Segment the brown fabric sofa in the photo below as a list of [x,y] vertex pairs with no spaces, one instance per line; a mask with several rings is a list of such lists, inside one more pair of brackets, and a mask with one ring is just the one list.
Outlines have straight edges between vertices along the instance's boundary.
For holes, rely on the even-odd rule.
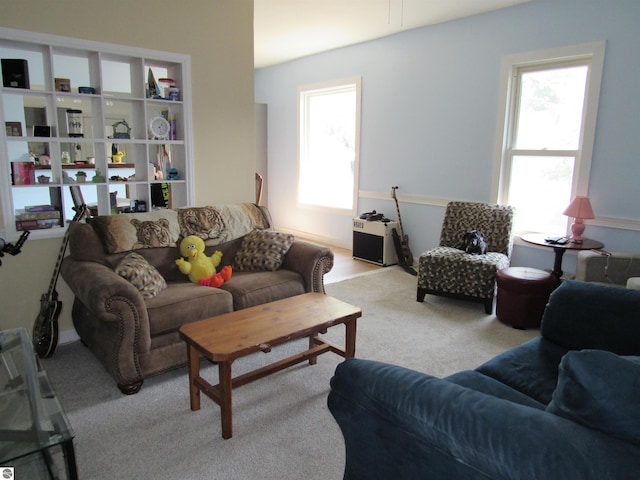
[[[186,348],[177,331],[181,325],[220,314],[308,292],[324,292],[323,276],[333,267],[333,254],[330,249],[295,239],[284,256],[280,268],[274,271],[233,271],[233,276],[218,289],[190,282],[174,262],[180,257],[179,242],[187,234],[195,234],[205,239],[207,256],[219,249],[223,254],[218,270],[227,265],[232,265],[237,252],[241,249],[244,237],[252,229],[271,230],[271,218],[266,208],[247,204],[235,206],[233,222],[220,216],[210,220],[227,207],[208,207],[178,210],[180,237],[166,238],[164,244],[153,238],[149,241],[153,246],[136,244],[134,251],[155,267],[166,282],[167,287],[151,298],[145,298],[136,286],[116,273],[116,268],[132,250],[125,244],[125,251],[114,251],[112,235],[116,228],[110,221],[127,221],[135,217],[138,224],[158,215],[157,211],[146,214],[127,214],[110,217],[95,217],[87,223],[71,223],[69,234],[69,254],[62,263],[61,275],[75,295],[72,314],[74,326],[83,343],[90,349],[114,378],[124,394],[138,393],[144,379],[186,364]],[[175,216],[175,211],[162,211]]]

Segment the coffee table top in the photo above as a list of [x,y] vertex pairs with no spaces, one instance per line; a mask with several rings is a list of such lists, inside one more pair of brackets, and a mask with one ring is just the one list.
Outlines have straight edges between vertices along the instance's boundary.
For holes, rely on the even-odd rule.
[[226,361],[260,351],[268,351],[273,346],[317,333],[337,324],[344,323],[361,317],[362,313],[361,309],[324,294],[315,292],[307,293],[193,322],[182,326],[179,331],[184,340],[195,347],[204,355],[214,361]]

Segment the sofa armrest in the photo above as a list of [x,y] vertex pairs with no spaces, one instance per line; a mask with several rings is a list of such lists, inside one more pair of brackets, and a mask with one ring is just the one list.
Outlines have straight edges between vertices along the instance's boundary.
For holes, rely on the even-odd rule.
[[579,251],[577,258],[576,279],[588,282],[597,282],[625,286],[629,278],[634,277],[640,277],[640,253],[610,252],[596,252],[588,250]]
[[619,440],[547,412],[481,393],[444,380],[400,367],[366,360],[350,359],[339,365],[332,380],[328,404],[342,431],[346,447],[346,464],[344,478],[348,480],[378,478],[411,479],[419,478],[440,479],[544,479],[548,480],[629,478],[629,472],[636,472],[640,467],[640,446]]
[[314,292],[325,293],[324,284],[324,275],[332,269],[334,257],[333,253],[329,248],[296,239],[285,256],[282,266],[282,268],[299,273],[304,278],[306,292]]
[[123,337],[135,338],[141,352],[150,350],[150,334],[149,323],[146,305],[140,292],[129,282],[117,274],[110,268],[102,264],[94,262],[77,260],[69,256],[63,260],[61,267],[61,276],[68,285],[78,301],[82,302],[95,316],[99,320],[105,322],[121,322],[120,331]]

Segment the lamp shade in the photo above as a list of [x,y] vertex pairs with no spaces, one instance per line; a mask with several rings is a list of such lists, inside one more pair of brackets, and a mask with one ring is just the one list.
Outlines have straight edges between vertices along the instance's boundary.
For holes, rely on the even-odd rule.
[[591,206],[589,198],[585,196],[576,196],[562,214],[570,217],[584,219],[595,219],[594,213]]

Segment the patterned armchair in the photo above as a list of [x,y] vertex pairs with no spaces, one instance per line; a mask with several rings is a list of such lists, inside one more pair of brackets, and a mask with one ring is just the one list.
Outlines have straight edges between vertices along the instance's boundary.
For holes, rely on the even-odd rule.
[[[422,302],[427,293],[436,295],[466,299],[484,304],[486,314],[492,314],[496,272],[509,266],[513,242],[512,231],[515,211],[511,206],[469,202],[448,202],[443,222],[439,246],[425,252],[419,257],[418,268],[417,301]],[[489,247],[486,254],[467,254],[462,248],[463,235],[472,230],[481,230]]]

